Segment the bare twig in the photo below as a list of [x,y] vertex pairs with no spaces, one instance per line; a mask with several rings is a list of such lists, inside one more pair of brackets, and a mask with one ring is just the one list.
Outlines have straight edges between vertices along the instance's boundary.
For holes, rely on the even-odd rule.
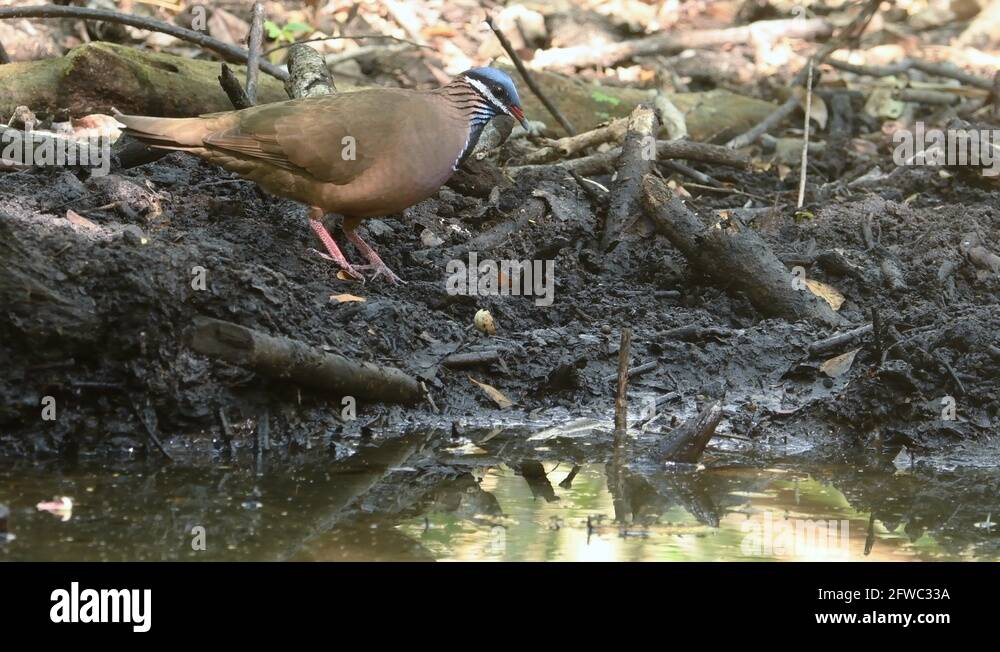
[[627,391],[629,374],[628,366],[630,358],[631,329],[625,327],[621,332],[621,337],[618,355],[618,380],[615,407],[615,437],[616,441],[624,438],[627,431]]
[[[147,422],[145,416],[136,403],[132,396],[123,390],[123,392],[135,416],[139,421],[150,440],[154,445],[168,460],[172,462],[173,458],[165,449],[163,444],[157,435],[154,427]],[[148,406],[148,398],[143,402]]]
[[296,45],[321,42],[332,40],[340,40],[344,39],[353,40],[377,39],[394,41],[401,44],[406,44],[418,48],[433,49],[431,46],[413,41],[388,35],[376,34],[360,34],[358,35],[342,35],[308,39],[291,43],[282,44],[268,50],[263,53],[265,57],[271,54]]
[[[247,63],[249,56],[248,50],[214,39],[206,34],[161,21],[107,10],[65,6],[42,5],[39,6],[0,7],[0,19],[17,18],[67,18],[110,22],[163,33],[193,43],[218,54],[226,60],[242,63]],[[288,74],[284,69],[267,61],[261,61],[259,69],[280,80],[287,80]]]
[[807,77],[807,84],[805,114],[803,132],[803,141],[801,159],[801,164],[797,208],[802,209],[804,202],[804,196],[807,177],[808,149],[809,141],[812,97],[813,75],[813,61],[811,58],[807,65],[808,72]]
[[246,95],[251,105],[256,104],[257,82],[258,72],[261,55],[263,35],[264,9],[263,3],[255,2],[253,6],[251,23],[248,42],[249,50],[247,62],[246,81]]
[[832,67],[859,75],[864,75],[878,78],[903,74],[911,70],[917,70],[935,76],[956,80],[966,85],[985,90],[991,91],[993,86],[993,80],[965,72],[953,64],[929,62],[917,59],[907,59],[895,64],[881,66],[852,64],[842,60],[829,58],[825,62]]
[[537,69],[552,67],[563,68],[569,67],[610,66],[635,57],[674,53],[689,49],[703,49],[735,44],[756,42],[763,43],[772,42],[778,38],[823,38],[829,36],[832,30],[830,23],[822,19],[787,19],[760,21],[747,25],[723,29],[668,31],[640,39],[598,46],[588,45],[544,50],[536,53],[531,65]]
[[502,32],[495,24],[491,17],[487,16],[486,22],[498,39],[501,45],[512,61],[525,83],[567,133],[571,135],[576,135],[576,130],[542,91],[525,67],[523,62],[517,54],[510,42]]

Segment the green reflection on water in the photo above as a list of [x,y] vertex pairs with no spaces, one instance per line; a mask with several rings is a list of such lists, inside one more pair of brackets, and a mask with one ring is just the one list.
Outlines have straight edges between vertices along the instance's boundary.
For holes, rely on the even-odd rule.
[[[68,468],[0,467],[0,503],[10,507],[9,530],[16,538],[0,545],[0,560],[515,560],[519,561],[606,560],[639,561],[997,559],[997,529],[972,525],[985,520],[987,510],[966,500],[970,490],[958,483],[951,495],[916,475],[834,467],[808,469],[721,467],[680,474],[658,472],[628,476],[626,497],[613,498],[604,464],[583,464],[566,487],[572,464],[535,463],[539,475],[526,478],[528,466],[474,466],[420,468],[407,462],[419,445],[403,441],[382,446],[373,456],[312,463],[291,471],[277,466],[262,473],[252,466],[180,467],[137,464],[114,472],[94,463]],[[36,510],[36,504],[59,496],[73,498],[69,517]],[[191,549],[192,527],[206,528],[206,550]],[[971,487],[995,482],[994,474],[972,478]],[[876,519],[866,506],[877,505]]]

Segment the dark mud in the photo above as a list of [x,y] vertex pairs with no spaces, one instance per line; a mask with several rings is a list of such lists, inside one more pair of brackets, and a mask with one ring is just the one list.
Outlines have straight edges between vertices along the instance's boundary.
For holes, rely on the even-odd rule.
[[[523,173],[481,198],[447,189],[403,214],[366,222],[367,236],[408,285],[339,281],[334,266],[314,253],[302,209],[186,155],[175,154],[151,164],[94,180],[70,171],[30,170],[0,176],[0,226],[5,254],[31,263],[55,299],[36,288],[19,295],[16,278],[6,288],[5,318],[0,323],[2,445],[6,455],[39,456],[149,449],[150,429],[180,456],[188,449],[211,451],[225,438],[220,413],[234,428],[233,446],[252,445],[263,418],[273,446],[297,446],[317,433],[337,437],[407,430],[418,423],[453,430],[490,422],[552,422],[563,416],[607,416],[611,410],[619,329],[633,328],[633,366],[655,361],[658,366],[632,380],[633,408],[638,412],[646,395],[669,399],[653,427],[671,428],[671,419],[709,398],[726,398],[725,431],[752,439],[776,431],[843,443],[889,445],[930,450],[991,435],[1000,407],[997,396],[997,275],[976,267],[962,254],[962,241],[972,232],[988,245],[1000,241],[997,193],[977,180],[912,168],[878,194],[851,191],[838,181],[820,190],[833,198],[804,215],[780,208],[740,212],[745,198],[705,195],[691,201],[698,210],[726,209],[749,220],[790,267],[803,266],[808,277],[833,285],[847,297],[839,312],[848,324],[866,324],[877,309],[880,336],[866,336],[848,372],[830,379],[819,364],[849,347],[811,358],[806,347],[833,332],[815,324],[763,319],[745,297],[708,284],[659,235],[622,243],[608,255],[596,250],[603,202],[557,168]],[[339,400],[202,358],[186,346],[185,332],[198,315],[228,320],[275,335],[282,335],[357,359],[398,367],[426,383],[433,402],[406,408],[360,403],[356,420],[344,419]],[[555,260],[554,304],[538,306],[532,297],[451,295],[446,290],[448,260],[465,260],[471,246],[480,259]],[[440,363],[451,353],[500,349],[500,361],[471,369],[448,369]],[[764,194],[788,190],[772,173],[732,177]],[[513,219],[521,227],[487,248],[473,238]],[[490,309],[499,327],[493,338],[474,330],[472,317],[479,308]],[[493,385],[516,403],[502,411],[469,377]],[[52,422],[40,417],[43,396],[55,397],[58,417]],[[341,292],[365,296],[366,302],[338,303],[330,297]],[[93,224],[76,226],[64,217],[70,208]],[[205,269],[205,290],[192,287],[197,268]],[[942,420],[943,406],[953,399],[956,418]]]

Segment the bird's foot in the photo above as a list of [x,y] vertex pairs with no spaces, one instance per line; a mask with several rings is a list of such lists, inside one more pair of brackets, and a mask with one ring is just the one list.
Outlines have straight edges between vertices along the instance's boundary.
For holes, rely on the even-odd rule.
[[407,284],[402,279],[393,272],[382,260],[379,255],[352,230],[345,230],[346,237],[369,261],[371,265],[359,266],[359,268],[366,269],[372,269],[376,271],[371,278],[373,280],[383,275],[391,285]]
[[313,250],[321,256],[336,263],[347,275],[364,283],[364,277],[348,262],[332,237],[320,221],[316,219],[310,218],[310,226],[324,245],[329,255]]
[[306,252],[310,254],[315,255],[325,260],[338,265],[344,274],[354,280],[364,283],[366,279],[357,269],[364,269],[368,266],[353,266],[348,263],[346,267],[342,265],[334,258],[328,254],[313,248],[307,248]]
[[364,270],[374,270],[374,274],[369,279],[373,280],[383,275],[391,285],[404,285],[408,284],[395,274],[383,261],[379,260],[378,263],[369,264],[356,266],[355,269]]

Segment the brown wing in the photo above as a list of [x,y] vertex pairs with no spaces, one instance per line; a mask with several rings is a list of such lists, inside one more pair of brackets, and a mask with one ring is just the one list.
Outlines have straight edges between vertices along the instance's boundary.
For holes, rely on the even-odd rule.
[[370,168],[379,157],[382,151],[397,139],[401,113],[408,110],[410,103],[417,100],[409,92],[390,89],[373,89],[317,98],[308,98],[253,107],[239,112],[239,123],[228,129],[207,135],[203,142],[207,147],[236,154],[244,158],[259,160],[301,174],[308,174],[319,180],[340,185],[349,183]]

